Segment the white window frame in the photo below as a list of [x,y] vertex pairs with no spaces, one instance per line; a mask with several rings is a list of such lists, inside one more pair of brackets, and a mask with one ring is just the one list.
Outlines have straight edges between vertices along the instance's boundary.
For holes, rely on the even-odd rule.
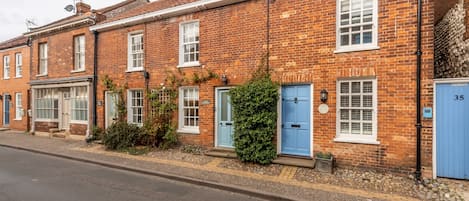
[[[144,69],[144,63],[145,61],[144,56],[145,58],[144,49],[145,49],[144,45],[145,41],[144,39],[144,35],[142,31],[135,31],[137,32],[132,32],[128,34],[128,63],[127,72],[139,71],[143,71]],[[141,44],[141,49],[140,51],[138,50],[133,51],[132,48],[133,47],[132,40],[134,38],[138,38],[136,37],[141,37],[143,41]],[[133,55],[140,55],[141,53],[141,66],[134,66],[133,63]]]
[[178,128],[178,132],[183,133],[194,134],[198,134],[200,133],[199,128],[199,126],[194,126],[186,125],[184,124],[185,116],[184,111],[186,107],[184,106],[185,92],[187,90],[193,90],[197,93],[196,97],[191,98],[196,98],[198,105],[196,106],[188,106],[191,107],[197,110],[198,116],[194,116],[194,118],[197,118],[198,123],[200,126],[200,92],[199,87],[195,86],[192,87],[180,87],[179,90],[179,106],[178,117],[179,115],[178,121],[179,119]]
[[[127,119],[128,123],[137,125],[138,126],[143,126],[144,118],[144,90],[140,89],[130,89],[132,90],[128,90],[127,97],[127,110],[128,108],[127,115]],[[133,92],[141,92],[141,97],[142,105],[135,105],[131,104],[133,103],[132,101],[134,98]],[[134,110],[140,108],[141,108],[141,114],[137,114],[137,115],[141,115],[141,122],[135,122],[133,118],[134,116]]]
[[86,46],[85,35],[79,35],[74,37],[74,58],[73,71],[71,72],[80,72],[85,71],[85,64],[86,57],[85,59]]
[[22,116],[24,115],[24,111],[22,105],[22,93],[16,93],[15,96],[15,120],[22,120]]
[[48,43],[40,43],[39,46],[39,61],[38,76],[43,76],[48,74]]
[[15,56],[15,77],[18,78],[22,77],[22,72],[23,60],[22,53],[16,53]]
[[[57,89],[55,88],[42,88],[40,89],[35,89],[34,105],[35,113],[34,112],[36,121],[53,122],[55,122],[59,120],[59,113],[58,115],[59,107],[59,96],[58,98],[59,93]],[[39,116],[41,115],[39,114],[44,114],[42,115],[46,116],[50,118],[40,117]],[[54,117],[56,112],[57,114],[57,118]],[[44,95],[44,97],[39,97],[40,95]]]
[[[197,19],[193,21],[189,21],[181,23],[180,22],[179,29],[179,65],[176,67],[197,67],[201,65],[200,62],[200,23]],[[192,24],[196,24],[198,28],[197,31],[196,35],[198,39],[197,41],[192,42],[184,43],[184,27]],[[184,49],[185,45],[190,44],[194,44],[199,46],[199,50],[194,53],[197,54],[197,58],[199,58],[195,61],[185,62],[184,56],[185,54]]]
[[[86,86],[77,86],[75,87],[71,87],[70,102],[71,117],[70,120],[71,123],[79,123],[83,124],[88,122],[89,116],[89,94],[88,87]],[[75,118],[76,116],[76,112],[84,112],[84,119]],[[76,101],[81,101],[83,104],[83,102],[85,103],[78,107]],[[77,94],[77,92],[83,92],[84,89],[84,95]]]
[[10,56],[4,56],[3,59],[3,77],[5,80],[10,78]]
[[[375,78],[364,78],[362,79],[345,79],[337,81],[337,89],[336,116],[336,137],[333,141],[340,142],[358,143],[367,144],[380,144],[377,140],[378,125],[377,120],[378,109],[377,104],[377,93],[378,89],[377,86],[377,82]],[[341,109],[350,109],[350,111],[353,109],[361,110],[360,120],[351,120],[351,115],[349,117],[348,123],[353,121],[361,124],[361,134],[341,133]],[[350,83],[349,90],[351,90],[351,82],[360,82],[360,93],[352,93],[352,90],[348,93],[350,104],[352,103],[351,97],[354,95],[360,95],[360,103],[361,107],[352,107],[352,105],[349,107],[341,107],[341,100],[342,96],[341,89],[341,83],[346,83]],[[372,127],[372,131],[370,135],[363,134],[362,123],[363,123],[362,116],[362,111],[370,109],[372,110],[372,121],[371,119]],[[363,95],[372,95],[372,107],[363,107]],[[373,89],[372,93],[363,93],[363,82],[372,82]],[[349,129],[351,129],[352,124],[349,124]]]
[[[362,25],[369,24],[371,23],[363,23],[346,25],[342,26],[341,23],[341,0],[336,0],[336,49],[333,53],[338,53],[358,51],[374,50],[379,49],[378,42],[378,0],[373,0],[373,15],[371,25],[372,23],[372,43],[363,44],[363,37],[361,36],[360,44],[353,45],[351,44],[352,38],[349,38],[349,44],[351,45],[345,46],[341,46],[341,36],[340,29],[347,27],[353,27],[360,26],[362,29]],[[354,0],[350,0],[350,10],[349,19],[351,24],[351,18],[352,14],[351,7],[351,1]],[[362,0],[361,14],[363,14],[363,0]],[[364,19],[361,16],[360,20]]]

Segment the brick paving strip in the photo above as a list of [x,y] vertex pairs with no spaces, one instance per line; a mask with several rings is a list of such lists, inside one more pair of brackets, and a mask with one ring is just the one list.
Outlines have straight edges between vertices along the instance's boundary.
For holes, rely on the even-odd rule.
[[325,198],[332,200],[418,200],[414,198],[374,192],[365,190],[349,188],[335,185],[313,183],[295,180],[294,177],[297,167],[284,166],[279,175],[264,175],[246,171],[223,168],[218,166],[225,160],[221,158],[213,158],[210,162],[203,164],[198,164],[177,160],[172,160],[143,156],[137,156],[124,153],[106,151],[100,146],[88,146],[82,141],[58,139],[53,139],[42,137],[37,137],[18,133],[18,132],[9,131],[7,132],[0,132],[0,146],[19,149],[64,158],[91,163],[103,166],[157,176],[219,189],[241,193],[270,200],[322,200]]

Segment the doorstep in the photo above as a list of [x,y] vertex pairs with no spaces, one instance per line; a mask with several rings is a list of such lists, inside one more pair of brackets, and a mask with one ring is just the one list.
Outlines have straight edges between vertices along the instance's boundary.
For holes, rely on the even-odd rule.
[[225,148],[221,148],[218,147],[214,148],[205,152],[205,155],[214,157],[229,158],[234,159],[232,158],[237,158],[237,156],[234,150],[235,149]]
[[279,157],[272,161],[272,163],[277,164],[292,166],[310,168],[314,168],[315,164],[315,160],[308,158],[301,158],[285,156],[279,156]]
[[0,131],[6,131],[10,130],[10,128],[6,128],[2,127],[1,129],[0,127]]

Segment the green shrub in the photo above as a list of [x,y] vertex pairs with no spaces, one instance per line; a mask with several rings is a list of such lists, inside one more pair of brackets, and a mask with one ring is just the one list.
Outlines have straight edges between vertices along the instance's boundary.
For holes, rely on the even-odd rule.
[[333,153],[327,152],[319,152],[317,153],[316,154],[316,158],[325,159],[331,159],[333,157],[332,154]]
[[138,145],[139,141],[141,141],[141,129],[136,125],[128,123],[124,121],[119,121],[114,123],[106,129],[105,134],[103,138],[103,142],[106,148],[112,150],[123,150]]
[[86,140],[87,143],[89,143],[93,141],[102,140],[105,133],[105,132],[102,128],[95,126],[92,129],[91,134]]
[[231,100],[233,108],[233,118],[235,125],[234,138],[235,150],[240,160],[246,162],[248,161],[263,164],[269,164],[276,156],[276,149],[273,143],[273,138],[276,130],[278,93],[278,85],[273,82],[267,74],[263,74],[255,77],[248,83],[230,90]]

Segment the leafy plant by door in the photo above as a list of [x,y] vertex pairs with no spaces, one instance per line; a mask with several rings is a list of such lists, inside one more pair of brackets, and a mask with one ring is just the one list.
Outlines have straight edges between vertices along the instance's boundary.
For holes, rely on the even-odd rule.
[[273,141],[277,123],[277,104],[279,96],[278,91],[278,85],[272,81],[268,70],[265,66],[265,58],[258,69],[253,75],[252,79],[245,84],[232,89],[230,91],[231,100],[233,109],[233,118],[235,125],[234,137],[235,151],[241,161],[246,162],[253,162],[263,164],[269,164],[276,156],[276,150]]

